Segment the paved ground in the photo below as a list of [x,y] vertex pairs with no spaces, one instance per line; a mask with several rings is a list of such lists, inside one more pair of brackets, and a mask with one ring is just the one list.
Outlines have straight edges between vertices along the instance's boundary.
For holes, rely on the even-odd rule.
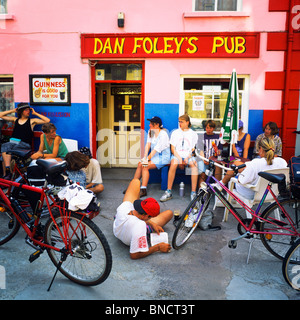
[[[133,300],[199,300],[208,299],[227,300],[248,299],[263,300],[300,300],[300,295],[286,284],[281,273],[281,262],[267,253],[258,240],[254,244],[248,265],[246,261],[249,243],[245,240],[239,241],[236,250],[229,249],[227,245],[228,240],[237,236],[236,223],[232,218],[226,223],[221,223],[223,211],[220,207],[216,212],[215,223],[219,223],[222,227],[222,231],[203,231],[197,230],[185,247],[180,250],[172,250],[169,254],[156,253],[144,259],[134,261],[129,258],[129,249],[113,236],[112,231],[113,216],[123,197],[122,191],[127,187],[129,179],[133,176],[132,170],[103,169],[102,173],[105,187],[104,192],[101,196],[101,214],[94,219],[108,239],[113,255],[113,267],[109,278],[101,285],[94,287],[82,287],[71,282],[59,273],[50,292],[46,291],[55,270],[46,253],[33,263],[29,264],[28,257],[35,250],[24,244],[24,232],[20,231],[15,238],[0,248],[0,266],[4,266],[6,275],[6,289],[0,289],[0,299],[5,300],[50,299],[58,299]],[[174,190],[174,199],[162,204],[162,209],[179,209],[183,211],[189,201],[187,195],[183,200],[178,197],[178,185]],[[148,195],[159,199],[162,193],[159,185],[154,184],[149,186]],[[165,228],[171,242],[174,229],[171,221]]]

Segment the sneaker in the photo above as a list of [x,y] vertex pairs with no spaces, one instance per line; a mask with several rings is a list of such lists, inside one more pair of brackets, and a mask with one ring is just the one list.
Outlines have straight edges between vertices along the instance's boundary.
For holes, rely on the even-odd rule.
[[195,213],[195,215],[191,212],[185,222],[185,227],[190,228],[192,228],[194,224],[195,220],[197,216]]
[[162,197],[160,199],[161,202],[164,202],[169,200],[172,199],[172,193],[170,191],[166,190]]
[[192,191],[190,197],[191,202],[192,201],[196,195],[196,192],[194,191]]
[[140,191],[140,198],[146,196],[147,196],[147,189],[145,188],[141,188]]
[[3,179],[7,180],[11,180],[12,176],[12,175],[10,172],[6,174],[3,178]]

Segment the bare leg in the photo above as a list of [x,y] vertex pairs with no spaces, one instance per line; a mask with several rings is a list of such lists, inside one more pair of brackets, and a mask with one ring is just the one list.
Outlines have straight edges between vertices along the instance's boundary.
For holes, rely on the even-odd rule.
[[125,201],[129,201],[133,203],[135,200],[139,199],[140,187],[140,180],[138,179],[133,179],[130,183],[127,189],[123,199],[123,203]]
[[173,212],[171,210],[168,210],[161,212],[159,215],[153,218],[151,218],[152,221],[162,227],[166,224],[171,220],[173,216]]
[[150,173],[149,175],[149,170],[156,169],[156,165],[154,164],[150,161],[149,160],[148,166],[144,167],[143,166],[142,173],[142,185],[143,187],[147,187],[149,179]]
[[171,161],[169,170],[168,175],[168,189],[170,189],[171,191],[175,177],[176,171],[178,165],[178,161],[174,159],[171,160],[173,161]]

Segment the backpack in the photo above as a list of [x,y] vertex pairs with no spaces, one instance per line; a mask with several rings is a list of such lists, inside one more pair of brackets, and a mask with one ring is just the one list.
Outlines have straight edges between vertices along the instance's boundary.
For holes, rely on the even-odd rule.
[[289,161],[290,175],[290,184],[292,195],[296,198],[300,198],[300,157],[293,156]]

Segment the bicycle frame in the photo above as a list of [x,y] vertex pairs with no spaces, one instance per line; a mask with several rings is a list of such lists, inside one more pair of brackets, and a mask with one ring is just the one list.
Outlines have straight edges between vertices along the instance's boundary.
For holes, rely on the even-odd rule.
[[[255,211],[248,206],[236,195],[232,192],[223,184],[213,176],[213,168],[215,165],[220,167],[226,170],[233,170],[213,162],[213,165],[211,162],[210,165],[209,174],[207,175],[206,184],[211,191],[222,203],[242,226],[245,230],[247,234],[266,234],[295,236],[299,236],[299,233],[295,227],[294,228],[293,222],[289,215],[286,211],[280,204],[276,196],[271,188],[272,183],[269,183]],[[286,217],[288,219],[289,223],[288,227],[284,227],[281,222],[282,221],[276,219],[268,220],[261,217],[260,210],[268,194],[269,192],[275,201]],[[209,181],[211,178],[220,186],[225,190],[227,194],[233,198],[248,212],[252,215],[252,219],[247,226],[244,220],[219,190],[214,188]],[[275,226],[280,226],[280,232],[268,231],[260,231],[253,227],[256,221],[262,222],[266,222]],[[202,159],[206,161],[210,161],[208,159],[198,156]]]
[[[35,246],[39,246],[43,248],[51,249],[56,251],[61,252],[65,250],[72,254],[69,241],[80,227],[80,222],[75,229],[70,224],[68,219],[71,211],[67,210],[65,206],[65,199],[63,207],[52,197],[50,199],[54,202],[50,206],[49,200],[45,192],[46,188],[39,188],[16,182],[12,181],[5,180],[0,178],[0,185],[5,187],[9,186],[19,188],[30,191],[40,194],[40,196],[36,210],[33,213],[34,224],[31,231],[29,224],[20,217],[20,213],[26,212],[24,208],[19,214],[12,206],[11,202],[8,197],[0,187],[0,205],[7,207],[16,218],[18,222],[23,228],[30,239]],[[45,243],[41,240],[34,238],[38,229],[40,218],[40,214],[45,200],[51,218],[53,221],[57,230],[61,237],[64,243],[64,248],[62,249],[56,247]],[[63,234],[61,231],[55,220],[51,209],[55,207],[59,209],[60,215],[62,219],[63,225],[62,223]],[[82,215],[82,219],[89,214],[84,213],[80,212]],[[70,236],[69,234],[70,227],[73,233]]]

